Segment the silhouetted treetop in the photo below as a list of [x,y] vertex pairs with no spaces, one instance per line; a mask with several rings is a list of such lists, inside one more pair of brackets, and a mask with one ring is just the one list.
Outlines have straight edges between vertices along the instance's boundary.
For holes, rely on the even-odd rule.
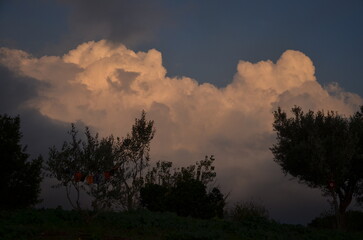
[[23,147],[20,143],[22,136],[20,129],[20,117],[18,116],[13,118],[5,114],[6,115],[0,115],[0,192],[1,195],[0,200],[0,208],[11,209],[29,207],[34,205],[40,201],[38,198],[40,191],[40,183],[42,179],[41,175],[42,159],[40,155],[36,160],[28,161],[29,156],[26,152],[26,147]]

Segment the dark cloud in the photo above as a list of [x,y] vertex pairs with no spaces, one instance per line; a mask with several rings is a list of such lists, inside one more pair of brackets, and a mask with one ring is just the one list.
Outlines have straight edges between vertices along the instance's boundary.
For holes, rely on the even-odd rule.
[[151,40],[156,36],[156,32],[164,25],[168,23],[168,15],[166,10],[160,1],[155,1],[139,0],[135,1],[117,0],[104,1],[90,0],[80,0],[78,1],[66,0],[60,2],[69,6],[71,10],[69,16],[71,35],[71,39],[75,39],[79,42],[104,38],[115,41],[122,42],[127,45],[133,45]]
[[19,77],[5,67],[0,65],[0,113],[15,114],[19,111],[19,109],[24,102],[29,99],[36,94],[36,88],[38,84],[37,81],[27,77]]
[[37,94],[37,89],[41,84],[33,78],[19,76],[0,65],[0,113],[15,116],[19,115],[21,120],[21,130],[23,134],[23,143],[28,146],[28,151],[33,157],[39,154],[46,155],[48,148],[53,144],[59,143],[59,139],[64,139],[64,138],[68,124],[53,120],[40,114],[37,110],[30,110],[27,106],[27,101],[36,96]]

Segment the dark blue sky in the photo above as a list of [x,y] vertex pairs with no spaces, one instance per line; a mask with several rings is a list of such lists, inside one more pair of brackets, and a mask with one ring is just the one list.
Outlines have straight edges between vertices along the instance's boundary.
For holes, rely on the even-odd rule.
[[0,4],[0,46],[22,49],[36,55],[46,55],[61,54],[83,42],[91,40],[107,39],[123,43],[133,50],[147,50],[154,47],[162,52],[164,64],[170,76],[180,75],[192,77],[201,82],[209,82],[219,86],[224,86],[230,82],[236,70],[236,66],[239,60],[257,61],[270,59],[274,61],[287,49],[300,50],[312,59],[316,68],[317,79],[323,85],[332,82],[337,82],[346,90],[363,95],[363,63],[361,59],[363,54],[363,1],[284,1],[133,1],[56,1],[34,0],[29,1],[11,0],[2,0]]

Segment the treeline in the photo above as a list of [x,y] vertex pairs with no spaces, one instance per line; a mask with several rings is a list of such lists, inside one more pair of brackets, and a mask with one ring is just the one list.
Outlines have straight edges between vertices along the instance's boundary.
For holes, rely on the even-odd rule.
[[[8,165],[0,169],[9,174],[4,177],[5,186],[10,186],[12,182],[18,182],[17,186],[2,189],[9,198],[6,204],[2,203],[1,207],[8,210],[10,202],[16,208],[32,206],[39,202],[40,183],[42,179],[41,170],[47,177],[56,178],[59,183],[52,187],[65,188],[66,198],[74,210],[76,210],[89,220],[106,210],[132,210],[140,208],[146,208],[152,211],[166,211],[175,212],[179,215],[201,218],[223,217],[223,209],[225,205],[225,198],[218,187],[212,186],[216,175],[213,156],[200,160],[194,165],[177,168],[173,168],[172,163],[159,161],[154,166],[150,166],[150,143],[155,133],[154,122],[146,119],[146,113],[142,111],[140,118],[136,118],[130,133],[121,139],[112,135],[100,138],[97,134],[92,134],[89,128],[85,128],[83,136],[81,136],[73,123],[69,132],[69,140],[64,142],[60,147],[52,146],[49,151],[49,157],[43,161],[40,156],[38,160],[28,161],[28,156],[19,143],[21,138],[19,117],[12,118],[6,115],[1,116],[1,163]],[[91,198],[91,209],[88,209],[81,197],[83,191]],[[13,199],[27,199],[24,203],[13,201]],[[21,175],[25,179],[20,179]]]
[[[0,147],[1,193],[5,193],[0,201],[0,208],[18,208],[31,206],[37,203],[40,190],[41,171],[45,172],[46,176],[56,178],[59,182],[55,187],[66,188],[66,197],[73,208],[89,219],[106,210],[132,210],[140,208],[146,208],[152,211],[164,211],[175,212],[179,215],[201,218],[223,217],[226,197],[215,184],[216,171],[213,164],[215,160],[213,156],[207,156],[193,165],[177,168],[169,161],[160,161],[151,166],[150,159],[150,144],[155,134],[154,122],[146,119],[146,114],[143,110],[140,117],[136,118],[130,133],[121,138],[112,135],[100,138],[97,134],[92,134],[87,126],[81,136],[73,123],[69,132],[69,140],[64,142],[62,146],[52,146],[49,151],[49,156],[43,161],[42,157],[29,161],[29,156],[21,145],[20,121],[19,117],[12,118],[6,115],[0,115]],[[274,161],[280,165],[283,172],[289,174],[310,187],[320,189],[329,200],[335,216],[335,227],[342,228],[346,226],[345,213],[354,198],[361,205],[363,201],[363,107],[351,116],[347,117],[334,112],[313,111],[303,112],[300,107],[293,107],[291,117],[279,108],[274,113],[273,129],[276,133],[276,143],[270,148],[274,157]],[[269,214],[265,208],[250,203],[239,203],[231,212],[232,218],[240,220],[250,216],[255,216],[267,219]],[[81,192],[85,192],[90,197],[92,210],[88,209],[81,200]]]

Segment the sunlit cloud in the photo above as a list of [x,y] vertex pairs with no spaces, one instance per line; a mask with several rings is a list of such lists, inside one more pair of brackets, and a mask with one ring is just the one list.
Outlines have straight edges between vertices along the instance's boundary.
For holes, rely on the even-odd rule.
[[[269,199],[266,207],[284,206],[289,209],[286,198],[290,193],[308,203],[320,199],[320,193],[287,181],[277,165],[273,162],[269,147],[273,144],[275,136],[272,130],[273,111],[279,106],[287,110],[296,105],[315,110],[332,110],[348,115],[356,111],[363,102],[361,97],[353,93],[346,92],[335,83],[323,87],[316,81],[315,68],[311,59],[301,52],[292,50],[286,50],[275,63],[269,60],[255,63],[239,61],[235,76],[225,88],[219,88],[209,83],[199,84],[196,80],[186,77],[167,77],[160,52],[154,49],[144,52],[135,52],[122,45],[101,40],[97,42],[86,42],[62,56],[47,56],[36,58],[23,51],[4,48],[0,50],[0,63],[19,75],[35,79],[39,82],[36,95],[29,100],[26,107],[37,110],[43,115],[58,121],[69,122],[82,121],[104,135],[112,134],[123,137],[129,130],[135,117],[138,117],[143,108],[148,114],[148,118],[155,120],[156,136],[152,145],[152,160],[171,160],[177,165],[192,163],[203,158],[204,155],[215,155],[219,183],[226,192],[231,191],[231,201],[253,198]],[[290,209],[295,209],[296,205],[290,204]]]

